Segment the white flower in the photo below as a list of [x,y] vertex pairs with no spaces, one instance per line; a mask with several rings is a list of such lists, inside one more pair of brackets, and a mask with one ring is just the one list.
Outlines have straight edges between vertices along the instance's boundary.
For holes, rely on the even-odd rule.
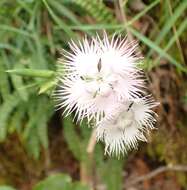
[[137,147],[139,141],[146,141],[146,134],[149,130],[154,128],[155,118],[154,119],[155,114],[152,110],[152,108],[159,104],[155,102],[151,96],[145,96],[144,76],[143,71],[139,68],[139,64],[141,57],[135,53],[137,46],[135,42],[129,44],[126,38],[122,39],[113,35],[110,41],[106,33],[104,33],[102,40],[98,35],[96,38],[92,38],[89,42],[86,37],[82,42],[75,43],[73,40],[69,45],[71,52],[63,51],[63,56],[60,60],[62,70],[59,70],[59,85],[54,95],[56,100],[58,101],[57,106],[64,109],[64,114],[68,115],[73,112],[77,121],[82,121],[82,119],[87,118],[88,122],[93,121],[95,122],[97,140],[102,140],[105,144],[105,152],[110,155],[113,154],[118,155],[123,154],[129,150]]
[[96,128],[96,132],[97,140],[102,140],[105,144],[105,153],[108,153],[110,155],[114,154],[118,155],[123,154],[129,150],[134,149],[132,148],[137,148],[138,141],[146,141],[146,137],[145,135],[149,130],[154,128],[154,124],[156,121],[154,117],[155,113],[151,109],[158,105],[151,96],[145,96],[147,97],[134,99],[133,101],[126,101],[116,106],[116,108],[101,121]]
[[143,91],[144,85],[144,81],[142,78],[142,72],[138,67],[140,57],[134,54],[137,44],[129,44],[126,39],[116,38],[115,34],[110,41],[105,32],[102,40],[98,37],[88,41],[87,38],[77,44],[73,40],[70,44],[71,53],[65,51],[64,57],[66,58],[59,61],[63,64],[64,73],[59,76],[61,82],[55,94],[55,96],[58,101],[59,108],[64,108],[67,115],[74,111],[77,120],[81,120],[86,117],[90,120],[93,119],[97,122],[116,105],[119,101],[128,101],[132,99],[137,98],[145,92]]

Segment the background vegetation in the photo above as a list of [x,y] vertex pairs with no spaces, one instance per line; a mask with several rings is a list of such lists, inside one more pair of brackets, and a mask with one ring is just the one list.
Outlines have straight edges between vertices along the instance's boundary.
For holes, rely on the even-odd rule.
[[[169,190],[187,189],[187,152],[186,148],[187,140],[187,121],[186,117],[187,107],[186,81],[187,63],[187,0],[182,0],[0,0],[0,142],[0,190],[65,190],[86,190],[90,189],[105,190],[137,189],[154,190],[162,189]],[[140,148],[130,153],[125,158],[117,159],[103,156],[103,144],[97,144],[92,154],[86,152],[89,141],[91,130],[84,123],[80,126],[73,124],[71,118],[61,118],[61,111],[56,112],[51,97],[51,93],[54,88],[56,64],[60,48],[68,49],[68,40],[73,39],[78,39],[85,35],[91,36],[104,29],[110,34],[119,33],[131,40],[135,39],[139,42],[144,60],[144,65],[148,78],[149,89],[161,104],[157,110],[158,116],[158,130],[153,132],[148,144],[141,144]],[[10,72],[6,70],[15,70]]]

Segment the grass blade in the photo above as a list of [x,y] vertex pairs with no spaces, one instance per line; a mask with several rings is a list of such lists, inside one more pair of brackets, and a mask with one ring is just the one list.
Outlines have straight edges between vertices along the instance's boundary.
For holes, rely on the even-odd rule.
[[161,56],[165,58],[172,64],[178,68],[180,70],[184,72],[187,72],[187,68],[183,66],[177,61],[164,51],[162,50],[164,49],[162,49],[153,42],[143,35],[134,29],[130,27],[129,28],[129,29],[134,36],[135,36],[141,41],[155,51]]

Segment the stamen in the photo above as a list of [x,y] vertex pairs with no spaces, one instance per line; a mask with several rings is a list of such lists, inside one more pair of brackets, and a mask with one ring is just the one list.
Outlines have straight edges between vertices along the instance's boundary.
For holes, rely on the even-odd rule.
[[83,76],[81,76],[79,77],[83,80],[85,80]]
[[98,63],[97,66],[98,72],[100,72],[102,67],[101,58],[100,58]]
[[100,88],[94,93],[93,98],[97,98],[96,97],[98,94],[100,90]]
[[133,101],[131,104],[130,102],[129,108],[128,106],[127,112],[130,110],[134,103]]
[[113,86],[110,82],[109,85],[113,91],[114,87]]

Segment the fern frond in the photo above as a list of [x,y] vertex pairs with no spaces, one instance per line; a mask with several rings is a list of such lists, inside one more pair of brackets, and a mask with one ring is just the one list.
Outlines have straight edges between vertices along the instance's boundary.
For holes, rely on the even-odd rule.
[[23,125],[23,119],[25,115],[25,110],[26,112],[25,105],[21,103],[17,105],[17,109],[15,111],[12,115],[10,119],[10,122],[8,122],[8,132],[11,133],[15,132],[15,131],[19,133],[17,134],[21,133]]
[[[52,114],[52,107],[50,103],[46,103],[48,102],[48,99],[44,98],[42,98],[41,102],[40,100],[38,107],[39,105],[38,116],[39,116],[37,124],[37,133],[40,143],[44,148],[48,148],[48,125],[47,125],[50,118]],[[44,112],[45,110],[45,114]]]
[[[41,145],[45,148],[48,148],[48,138],[47,123],[52,113],[52,107],[50,103],[47,101],[49,101],[45,96],[41,96],[37,98],[35,97],[31,97],[30,101],[28,103],[29,107],[28,112],[28,117],[29,119],[27,123],[23,132],[23,139],[24,139],[29,152],[33,155],[36,160],[39,156],[41,148],[40,144]],[[38,147],[33,147],[36,146]]]
[[117,23],[114,16],[110,10],[102,1],[96,0],[72,0],[74,3],[82,8],[92,16],[97,22],[104,23],[110,23],[112,24]]
[[36,159],[38,159],[40,154],[40,144],[36,129],[34,127],[30,129],[29,134],[30,135],[27,139],[25,144],[26,146],[26,148],[29,154],[31,155]]
[[26,88],[24,88],[24,85],[22,77],[15,75],[11,75],[12,83],[16,91],[17,91],[20,96],[22,100],[27,101],[28,99],[28,94]]
[[10,94],[10,88],[9,84],[8,77],[7,73],[5,71],[6,69],[4,64],[4,60],[2,59],[0,59],[0,94],[2,97],[4,101],[6,99],[8,94]]
[[17,93],[16,91],[14,94],[12,94],[8,95],[6,99],[2,105],[1,104],[0,111],[0,141],[2,141],[6,138],[7,132],[7,127],[8,129],[7,122],[8,120],[11,115],[11,113],[14,109],[19,103],[21,100],[18,94]]

